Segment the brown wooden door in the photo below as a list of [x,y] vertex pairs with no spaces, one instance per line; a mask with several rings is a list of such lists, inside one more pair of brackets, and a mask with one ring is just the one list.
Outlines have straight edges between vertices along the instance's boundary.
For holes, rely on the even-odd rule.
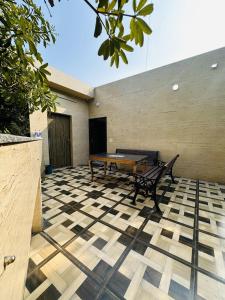
[[48,132],[49,148],[50,164],[54,167],[59,167],[70,166],[71,164],[71,150],[70,127],[70,117],[68,116],[63,115],[54,113],[50,113],[48,116]]

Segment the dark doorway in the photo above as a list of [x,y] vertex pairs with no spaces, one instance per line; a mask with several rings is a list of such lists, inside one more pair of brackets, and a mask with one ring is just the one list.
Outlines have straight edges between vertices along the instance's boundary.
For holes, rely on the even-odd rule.
[[48,133],[49,149],[50,163],[53,167],[57,168],[59,167],[70,166],[71,164],[71,154],[70,123],[70,116],[54,113],[49,113],[48,116]]
[[89,150],[90,154],[95,154],[107,152],[107,118],[105,117],[101,117],[103,118],[99,118],[89,119]]

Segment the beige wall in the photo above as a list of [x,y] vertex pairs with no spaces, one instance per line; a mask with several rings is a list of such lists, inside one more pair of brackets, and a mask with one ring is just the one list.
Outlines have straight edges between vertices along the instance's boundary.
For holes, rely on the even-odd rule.
[[[56,112],[71,116],[72,142],[72,146],[73,166],[76,166],[78,164],[86,164],[88,160],[89,147],[88,128],[88,104],[86,100],[80,99],[56,92],[54,92],[58,95],[57,102],[57,108]],[[41,113],[41,111],[37,111],[30,115],[30,121],[31,135],[35,130],[39,130],[42,132],[43,142],[43,165],[49,164],[49,154],[48,141],[47,112]]]
[[[180,157],[176,165],[176,175],[221,182],[225,182],[225,48],[217,50],[179,62],[99,87],[95,89],[95,99],[90,106],[90,117],[107,117],[108,151],[113,151],[117,148],[130,148],[159,150],[161,158],[166,161],[179,152]],[[174,83],[179,83],[179,90],[175,92],[171,89]],[[215,71],[210,68],[211,64],[218,62],[218,67]],[[95,105],[99,101],[99,108]]]

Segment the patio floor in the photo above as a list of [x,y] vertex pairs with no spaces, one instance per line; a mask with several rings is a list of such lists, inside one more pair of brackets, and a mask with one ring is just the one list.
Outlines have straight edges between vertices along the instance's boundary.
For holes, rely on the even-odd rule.
[[132,187],[129,183],[130,179],[127,175],[116,172],[110,172],[104,179],[102,171],[98,171],[98,177],[95,182],[90,183],[90,176],[88,167],[59,169],[47,177],[43,183],[43,210],[45,222],[45,228],[43,232],[32,237],[28,273],[24,295],[24,299],[43,299],[47,300],[64,299],[168,299],[225,299],[225,185],[181,178],[176,178],[177,184],[171,184],[170,178],[164,178],[157,192],[163,215],[149,214],[150,209],[154,203],[139,196],[137,207],[130,205],[130,198]]

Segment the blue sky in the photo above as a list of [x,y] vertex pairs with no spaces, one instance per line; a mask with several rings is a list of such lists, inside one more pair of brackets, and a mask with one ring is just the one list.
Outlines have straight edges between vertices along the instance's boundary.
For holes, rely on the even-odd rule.
[[143,48],[135,48],[135,52],[128,56],[129,64],[125,65],[121,64],[119,69],[113,68],[109,66],[109,62],[105,61],[96,54],[101,43],[102,38],[95,39],[93,36],[95,21],[95,15],[84,2],[83,0],[63,0],[59,3],[57,2],[55,7],[51,9],[52,17],[51,19],[42,0],[35,0],[36,3],[41,5],[46,16],[55,27],[57,34],[57,40],[55,45],[51,45],[47,49],[41,48],[41,52],[44,58],[50,65],[83,81],[93,86],[98,86],[108,82],[114,81],[164,65],[218,48],[225,46],[225,20],[224,16],[225,6],[225,0],[158,0],[148,1],[154,3],[155,9],[149,20],[153,33],[149,38],[146,38]]

